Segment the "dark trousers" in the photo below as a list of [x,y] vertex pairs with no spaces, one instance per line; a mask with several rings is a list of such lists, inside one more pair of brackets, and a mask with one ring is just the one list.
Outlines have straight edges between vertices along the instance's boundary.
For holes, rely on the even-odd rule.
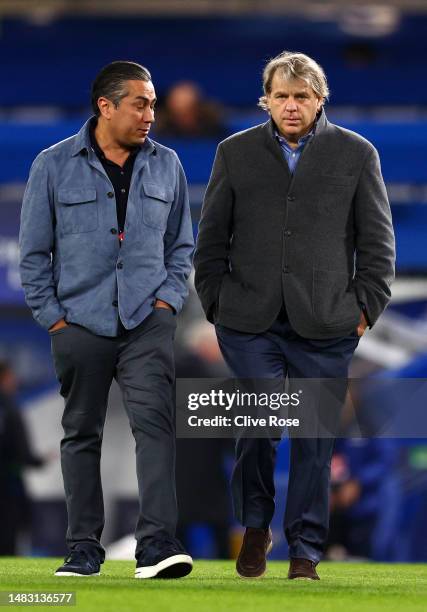
[[[357,331],[346,337],[324,340],[310,340],[301,337],[293,330],[284,310],[269,330],[261,334],[242,333],[217,325],[216,330],[219,343],[224,358],[236,378],[249,378],[347,378],[350,360],[358,343]],[[288,543],[290,557],[310,559],[317,563],[323,553],[328,534],[330,465],[334,442],[333,438],[295,438],[290,438],[290,469],[284,525],[284,530]],[[239,438],[236,443],[236,462],[232,477],[232,489],[234,510],[237,520],[246,527],[266,528],[270,525],[275,509],[274,470],[278,440]]]
[[100,543],[104,522],[104,511],[100,469],[101,447],[110,386],[115,377],[121,390],[125,407],[136,444],[136,466],[139,490],[140,511],[136,528],[137,558],[146,542],[153,538],[173,537],[176,529],[177,513],[175,486],[175,426],[173,392],[174,375],[173,340],[177,321],[171,310],[156,309],[134,330],[122,332],[117,338],[97,336],[80,326],[73,324],[51,334],[53,356],[61,394],[66,401],[62,421],[64,436],[61,442],[61,461],[68,515],[67,543],[70,549],[95,546],[103,559],[105,553]]

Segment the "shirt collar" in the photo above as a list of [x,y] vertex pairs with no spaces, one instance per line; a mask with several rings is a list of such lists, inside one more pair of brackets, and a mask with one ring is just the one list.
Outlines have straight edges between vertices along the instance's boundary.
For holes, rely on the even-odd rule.
[[[100,147],[98,143],[95,135],[95,131],[97,124],[97,119],[94,115],[89,121],[89,137],[91,145],[99,159],[106,159],[103,151]],[[131,149],[130,153],[130,157],[137,155],[141,148],[140,146],[136,146]]]
[[[317,121],[316,120],[311,130],[304,136],[299,139],[297,145],[296,149],[303,147],[309,139],[311,137],[315,134]],[[274,132],[275,136],[281,145],[286,147],[290,149],[292,148],[287,141],[279,132],[276,126],[274,124]]]

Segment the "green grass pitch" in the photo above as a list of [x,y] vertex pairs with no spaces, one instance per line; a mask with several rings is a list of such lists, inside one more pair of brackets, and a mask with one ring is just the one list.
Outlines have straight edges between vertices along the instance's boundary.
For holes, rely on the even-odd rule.
[[[308,581],[290,581],[286,579],[288,564],[284,562],[269,562],[267,574],[259,580],[244,580],[236,576],[233,561],[195,561],[194,570],[189,576],[179,580],[137,580],[133,578],[134,566],[133,562],[117,561],[108,561],[102,566],[102,576],[86,578],[54,578],[53,572],[63,559],[0,559],[0,591],[46,591],[53,592],[76,591],[77,602],[70,610],[102,612],[118,611],[182,612],[220,612],[224,611],[249,612],[291,611],[318,612],[403,611],[414,612],[427,610],[427,565],[411,564],[321,563],[318,569],[321,580],[316,582]],[[36,606],[25,606],[25,610],[34,610]],[[37,606],[39,610],[47,606]]]

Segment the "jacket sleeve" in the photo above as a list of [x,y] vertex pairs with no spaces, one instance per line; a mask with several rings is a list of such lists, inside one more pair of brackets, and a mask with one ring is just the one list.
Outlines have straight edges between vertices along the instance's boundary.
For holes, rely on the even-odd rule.
[[372,148],[368,154],[362,170],[355,196],[356,254],[356,264],[355,289],[360,303],[364,305],[370,327],[372,327],[387,305],[391,297],[391,285],[394,279],[395,267],[395,244],[391,213],[386,190],[381,172],[379,156],[375,148]]
[[54,244],[54,214],[49,185],[49,180],[46,159],[46,154],[41,152],[33,163],[22,203],[19,242],[21,282],[25,293],[26,302],[31,309],[35,320],[46,329],[65,316],[65,312],[58,300],[53,276],[52,255]]
[[213,323],[216,312],[222,280],[225,274],[229,272],[229,253],[232,230],[232,220],[234,196],[228,173],[222,143],[217,150],[212,171],[205,196],[199,226],[197,243],[194,262],[195,266],[195,287],[208,320]]
[[191,270],[191,263],[194,245],[193,231],[186,178],[182,167],[177,157],[177,177],[174,198],[168,220],[167,227],[164,238],[164,262],[167,273],[167,277],[156,292],[155,297],[166,302],[172,306],[177,313],[181,310],[188,291],[186,282]]

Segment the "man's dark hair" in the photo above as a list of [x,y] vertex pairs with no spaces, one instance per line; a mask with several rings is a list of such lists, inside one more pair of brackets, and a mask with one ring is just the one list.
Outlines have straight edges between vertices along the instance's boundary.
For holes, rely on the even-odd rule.
[[92,85],[91,96],[91,101],[93,110],[96,116],[100,116],[100,111],[98,107],[98,99],[103,96],[112,102],[117,109],[120,102],[128,93],[126,86],[126,81],[130,80],[151,81],[151,76],[149,71],[141,65],[134,62],[126,61],[115,61],[102,68],[96,77]]

